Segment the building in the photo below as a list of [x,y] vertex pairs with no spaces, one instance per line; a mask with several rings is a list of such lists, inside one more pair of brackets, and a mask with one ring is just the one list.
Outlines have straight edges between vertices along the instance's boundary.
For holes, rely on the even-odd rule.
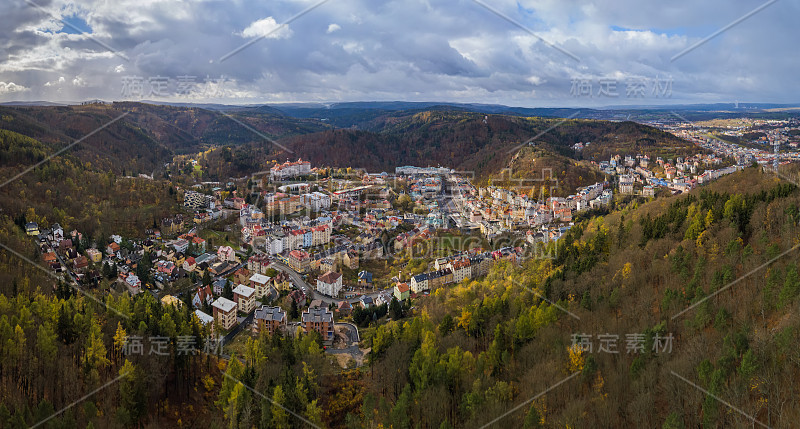
[[207,195],[194,191],[186,191],[184,194],[184,206],[188,208],[196,210],[201,209],[212,209],[215,207],[214,198],[215,197]]
[[28,222],[30,223],[27,223],[25,228],[26,230],[26,234],[30,236],[39,235],[39,228],[37,223],[33,222]]
[[128,286],[129,286],[134,289],[137,289],[141,287],[141,282],[139,278],[135,274],[131,272],[132,273],[129,273],[125,280]]
[[236,258],[235,251],[229,246],[220,246],[217,251],[217,259],[222,262],[228,261],[229,262],[236,262]]
[[310,266],[310,258],[308,253],[304,251],[300,250],[292,250],[289,254],[287,258],[288,265],[293,269],[299,273],[304,273],[308,271]]
[[311,166],[310,162],[299,159],[295,162],[286,161],[285,163],[273,166],[270,170],[270,177],[272,181],[283,180],[287,178],[311,174]]
[[94,263],[100,263],[102,260],[102,253],[96,249],[92,248],[86,249],[86,253],[90,260]]
[[203,326],[210,324],[214,322],[214,317],[205,313],[198,309],[199,310],[195,310],[195,314]]
[[412,277],[411,282],[411,290],[415,293],[419,293],[429,289],[428,284],[428,275],[425,273],[423,273]]
[[255,298],[259,299],[268,294],[269,286],[270,280],[271,282],[271,277],[261,274],[253,274],[249,279],[250,287],[255,290]]
[[263,305],[255,310],[252,328],[254,334],[265,333],[269,335],[273,335],[281,330],[286,328],[287,322],[286,312],[279,307],[274,307]]
[[183,303],[176,297],[172,295],[165,295],[160,300],[163,306],[164,306],[170,305],[176,308],[180,308],[181,307]]
[[326,308],[310,308],[302,313],[301,323],[306,334],[313,332],[319,333],[324,341],[332,341],[334,337],[334,328],[333,313]]
[[235,326],[237,322],[236,313],[237,306],[235,302],[220,296],[212,304],[214,320],[222,326],[222,328],[228,330]]
[[410,297],[410,289],[407,283],[397,283],[394,288],[394,297],[399,301],[404,301]]
[[210,303],[213,301],[213,297],[212,290],[210,285],[206,285],[205,287],[199,287],[193,296],[192,301],[192,305],[196,308],[201,308],[204,303]]
[[233,290],[234,301],[238,305],[238,310],[244,313],[250,313],[255,307],[255,289],[241,284],[239,284]]
[[317,278],[317,289],[319,292],[329,296],[337,297],[342,287],[342,274],[337,272],[329,271]]

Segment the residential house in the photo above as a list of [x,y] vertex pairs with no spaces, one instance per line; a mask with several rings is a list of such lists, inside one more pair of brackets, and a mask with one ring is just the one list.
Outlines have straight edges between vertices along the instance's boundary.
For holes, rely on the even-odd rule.
[[92,248],[86,249],[86,253],[91,262],[96,263],[100,263],[102,260],[102,253],[96,249]]
[[394,297],[399,301],[404,301],[410,297],[410,289],[408,283],[397,283],[394,288]]
[[172,295],[165,295],[160,300],[163,306],[164,306],[170,305],[176,308],[180,308],[181,307],[183,303],[176,297]]
[[37,223],[33,222],[27,222],[26,225],[25,230],[26,228],[26,234],[30,236],[34,236],[39,235],[39,228]]
[[82,270],[88,267],[89,263],[88,258],[82,255],[77,256],[73,261],[74,268],[77,272],[78,271]]
[[198,309],[195,309],[195,314],[202,325],[205,326],[211,324],[213,324],[214,320],[214,317],[205,313]]
[[342,277],[341,273],[329,271],[317,278],[317,290],[321,293],[330,296],[337,297],[342,287]]
[[212,290],[210,285],[206,285],[206,286],[198,288],[193,296],[192,301],[192,305],[197,308],[202,308],[203,303],[209,303],[213,301],[213,297]]
[[374,304],[372,297],[363,294],[359,301],[360,305],[365,309],[372,307]]
[[236,262],[236,258],[235,251],[229,246],[220,246],[217,251],[217,259],[222,262]]
[[190,256],[186,258],[183,264],[183,269],[188,272],[194,271],[196,267],[196,261],[194,257]]
[[109,255],[116,255],[116,254],[120,249],[120,245],[115,242],[111,242],[107,247],[106,252]]
[[339,302],[336,310],[338,314],[342,317],[347,316],[352,312],[352,307],[350,303],[348,301],[344,300]]
[[126,284],[137,291],[141,286],[141,282],[139,278],[135,274],[131,272],[132,273],[129,273],[125,279]]

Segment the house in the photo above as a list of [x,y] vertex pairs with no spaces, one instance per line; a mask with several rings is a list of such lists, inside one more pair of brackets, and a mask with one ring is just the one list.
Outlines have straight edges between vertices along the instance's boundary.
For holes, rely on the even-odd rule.
[[287,319],[286,312],[279,307],[274,307],[263,305],[255,310],[252,328],[253,334],[265,333],[269,335],[273,335],[282,329],[285,329],[287,325]]
[[193,271],[196,267],[196,261],[194,257],[190,256],[184,261],[183,265],[183,269],[188,272],[189,272]]
[[120,245],[115,242],[113,242],[108,245],[106,250],[106,254],[111,255],[116,255],[116,254],[120,249]]
[[220,295],[222,294],[227,283],[227,280],[224,278],[220,278],[218,279],[212,283],[214,296],[215,295]]
[[362,307],[362,308],[366,309],[371,307],[375,304],[373,300],[370,296],[364,295],[360,298],[359,302]]
[[214,317],[207,314],[198,309],[199,310],[195,310],[195,314],[203,326],[214,323]]
[[399,301],[404,301],[410,297],[410,289],[407,283],[397,283],[394,288],[394,292],[393,294],[395,298]]
[[261,274],[253,274],[249,279],[249,283],[251,288],[255,289],[255,298],[259,299],[266,295],[267,295],[271,278],[271,277]]
[[360,285],[371,285],[373,276],[372,273],[368,272],[369,271],[362,270],[362,271],[358,273],[358,281]]
[[128,286],[129,286],[134,289],[137,289],[141,287],[141,282],[139,278],[135,274],[131,272],[132,273],[129,273],[125,280]]
[[100,263],[102,260],[102,253],[96,249],[92,248],[90,248],[86,250],[86,254],[91,262],[96,263]]
[[206,285],[197,289],[192,299],[192,305],[197,308],[201,308],[204,303],[209,303],[213,301],[213,297],[212,290],[210,285]]
[[329,271],[318,277],[316,289],[321,293],[330,296],[337,297],[342,287],[342,277],[341,273]]
[[84,269],[88,267],[89,263],[88,258],[82,255],[79,255],[79,256],[75,258],[73,262],[74,266],[74,268],[76,271]]
[[180,308],[181,307],[183,303],[176,297],[172,295],[165,295],[160,300],[163,306],[171,305],[172,306],[176,308]]
[[303,291],[299,289],[298,289],[289,293],[289,297],[300,307],[305,306],[306,302],[306,297]]
[[319,333],[324,341],[332,341],[334,337],[334,328],[333,313],[326,308],[310,308],[302,313],[301,320],[301,324],[306,334],[313,332]]
[[255,289],[249,287],[242,284],[239,284],[233,291],[234,300],[237,304],[239,311],[246,313],[250,313],[255,307]]
[[342,301],[338,303],[338,306],[336,311],[341,315],[339,316],[345,316],[349,315],[352,311],[352,307],[350,303],[347,301]]
[[33,222],[28,222],[25,227],[26,231],[26,234],[30,236],[34,236],[39,235],[39,228],[37,223]]
[[248,269],[243,267],[234,272],[233,277],[234,275],[233,282],[240,284],[248,284],[249,280],[252,275]]
[[212,304],[214,320],[220,324],[222,328],[228,330],[235,326],[237,322],[236,313],[237,306],[235,302],[220,296]]
[[222,262],[228,261],[231,262],[236,262],[236,258],[235,251],[229,246],[220,246],[217,251],[217,259]]

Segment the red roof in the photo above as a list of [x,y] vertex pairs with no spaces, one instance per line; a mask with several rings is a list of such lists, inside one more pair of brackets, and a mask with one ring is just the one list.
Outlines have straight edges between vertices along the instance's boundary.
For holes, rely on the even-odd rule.
[[329,271],[324,274],[318,277],[318,280],[323,282],[327,284],[332,284],[336,282],[342,275],[337,272]]
[[398,283],[396,287],[400,293],[404,293],[409,291],[410,289],[407,283]]

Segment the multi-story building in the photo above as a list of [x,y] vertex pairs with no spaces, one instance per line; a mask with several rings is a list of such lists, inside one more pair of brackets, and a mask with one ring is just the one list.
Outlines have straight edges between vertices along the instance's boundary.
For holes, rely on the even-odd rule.
[[410,284],[411,290],[415,293],[420,293],[424,291],[429,290],[428,283],[428,274],[424,273],[412,277]]
[[250,286],[251,288],[255,289],[255,298],[257,299],[261,298],[267,294],[269,289],[270,277],[262,274],[254,274],[249,278]]
[[212,304],[214,320],[221,325],[223,329],[230,329],[235,326],[237,321],[236,317],[237,305],[235,302],[220,296]]
[[313,332],[319,333],[325,341],[332,341],[334,336],[334,328],[333,313],[326,308],[310,308],[304,311],[301,318],[301,322],[306,334]]
[[255,307],[255,289],[244,285],[240,283],[233,291],[234,301],[237,305],[239,311],[246,313],[250,313]]
[[283,180],[287,178],[311,174],[311,166],[310,162],[299,159],[295,162],[285,162],[285,163],[273,166],[270,170],[270,176],[272,180]]
[[286,312],[279,307],[274,307],[263,305],[255,310],[252,328],[253,333],[257,335],[261,333],[265,333],[269,335],[273,335],[281,330],[286,328],[287,322]]
[[342,277],[341,273],[329,271],[317,278],[317,289],[319,292],[329,296],[337,297],[342,287]]
[[184,194],[184,206],[188,208],[196,210],[208,208],[212,209],[215,207],[214,198],[213,196],[207,195],[194,191],[186,191]]
[[300,250],[292,250],[287,257],[287,261],[290,267],[296,271],[300,273],[304,273],[309,270],[310,260],[309,254],[307,252]]

